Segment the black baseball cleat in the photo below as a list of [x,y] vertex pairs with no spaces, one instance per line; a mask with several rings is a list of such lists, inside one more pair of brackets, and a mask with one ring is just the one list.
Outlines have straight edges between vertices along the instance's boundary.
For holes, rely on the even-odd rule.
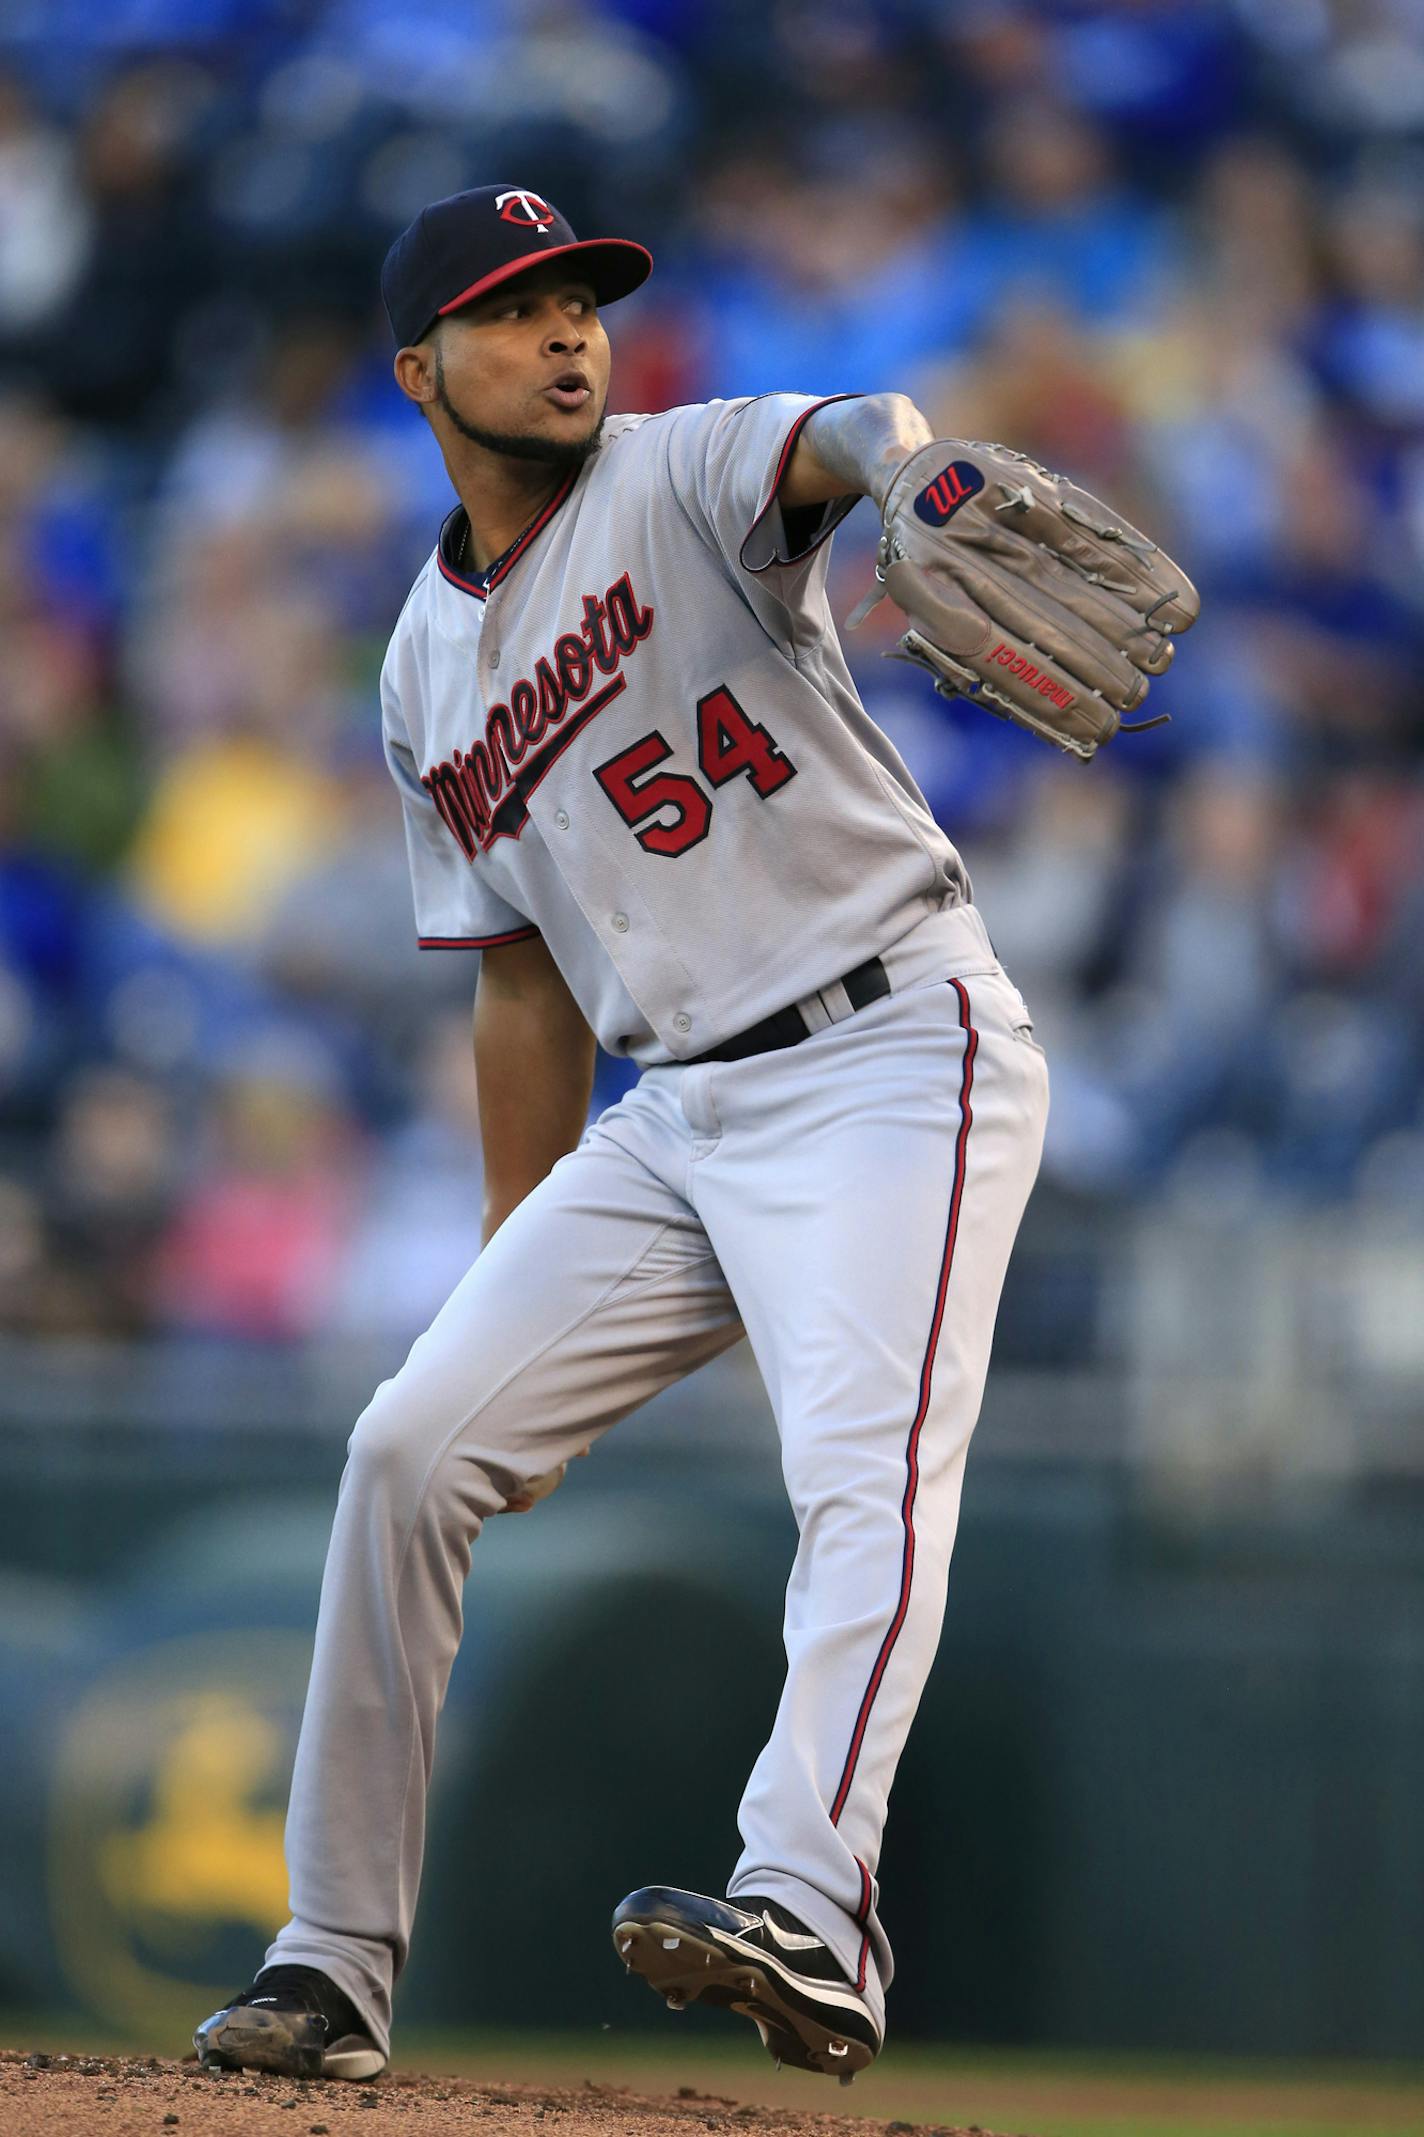
[[299,2078],[371,2079],[385,2070],[387,2059],[367,2032],[354,2004],[324,1973],[301,1965],[278,1965],[261,1970],[252,1985],[202,2023],[193,2036],[200,2063],[210,2069],[250,2069]]
[[749,1896],[733,1903],[666,1887],[638,1889],[620,1904],[613,1915],[613,1942],[627,1969],[642,1976],[677,2011],[693,2000],[724,2006],[752,2019],[776,2063],[850,2080],[875,2059],[883,2037],[864,1995],[857,1991],[824,1941],[773,1900]]

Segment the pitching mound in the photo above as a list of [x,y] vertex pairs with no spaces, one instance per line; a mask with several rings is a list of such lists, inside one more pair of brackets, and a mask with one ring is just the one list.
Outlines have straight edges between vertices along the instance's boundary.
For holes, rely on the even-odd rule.
[[365,2086],[324,2082],[300,2083],[247,2073],[207,2074],[190,2063],[0,2050],[0,2132],[5,2137],[191,2137],[414,2137],[445,2137],[446,2132],[541,2132],[541,2137],[686,2137],[693,2131],[774,2132],[783,2137],[878,2137],[915,2130],[915,2137],[1002,2137],[1002,2133],[860,2119],[848,2114],[815,2114],[753,2106],[683,2088],[676,2098],[655,2098],[587,2081],[578,2091],[501,2086],[397,2072]]

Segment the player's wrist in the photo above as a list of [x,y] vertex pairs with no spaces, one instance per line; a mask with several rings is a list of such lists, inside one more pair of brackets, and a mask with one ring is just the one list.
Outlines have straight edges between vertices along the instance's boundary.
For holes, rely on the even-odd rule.
[[850,491],[869,497],[881,512],[900,469],[934,435],[924,416],[908,397],[895,391],[831,401],[815,411],[807,427],[808,440],[820,466],[845,483]]
[[890,428],[884,439],[878,459],[875,483],[870,493],[882,514],[897,479],[908,463],[935,436],[928,420],[909,397],[898,393],[883,396]]

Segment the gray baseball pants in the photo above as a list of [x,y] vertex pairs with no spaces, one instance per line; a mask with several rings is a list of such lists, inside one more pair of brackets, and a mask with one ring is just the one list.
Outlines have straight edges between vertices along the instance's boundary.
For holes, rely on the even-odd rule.
[[[1048,1077],[1021,998],[997,965],[911,987],[846,1016],[795,1047],[728,1064],[652,1067],[509,1217],[393,1377],[379,1387],[352,1434],[329,1550],[286,1832],[293,1915],[266,1960],[318,1966],[349,1994],[388,2048],[392,1985],[406,1957],[417,1897],[438,1716],[463,1628],[463,1587],[483,1520],[641,1403],[747,1334],[770,1396],[800,1540],[785,1603],[787,1678],[772,1735],[749,1780],[738,1817],[744,1844],[728,1892],[775,1897],[825,1939],[882,2021],[893,1959],[878,1914],[877,1864],[891,1783],[939,1641],[968,1443],[978,1415],[1003,1277],[1040,1158]],[[629,1865],[623,1884],[675,1879],[675,1865]]]

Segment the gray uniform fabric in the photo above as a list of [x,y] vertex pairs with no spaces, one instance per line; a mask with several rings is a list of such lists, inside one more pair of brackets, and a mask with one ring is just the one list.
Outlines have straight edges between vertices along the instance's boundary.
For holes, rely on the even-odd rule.
[[[415,584],[392,640],[381,681],[387,752],[403,799],[420,940],[426,944],[499,942],[532,927],[543,936],[603,1046],[645,1062],[688,1059],[833,979],[969,897],[968,877],[897,753],[859,705],[824,594],[829,532],[850,504],[829,508],[810,553],[790,565],[773,561],[782,530],[772,494],[792,436],[820,403],[793,394],[610,420],[604,446],[486,599],[465,589],[434,555]],[[713,782],[700,760],[698,703],[723,690],[769,738],[762,762]],[[680,781],[632,828],[594,773],[656,734],[668,750],[631,775],[635,808],[642,780]]]
[[[775,484],[808,401],[782,396],[611,424],[613,436],[482,602],[437,559],[422,573],[393,640],[383,685],[388,754],[403,798],[421,939],[494,943],[539,929],[600,1038],[645,1062],[644,1074],[509,1218],[354,1429],[329,1552],[287,1829],[293,1915],[267,1959],[320,1966],[354,1999],[384,2047],[416,1904],[438,1715],[463,1627],[464,1583],[482,1521],[645,1400],[746,1334],[770,1392],[800,1544],[786,1599],[786,1693],[740,1808],[743,1849],[728,1891],[776,1897],[826,1939],[881,2021],[893,1964],[875,1877],[890,1786],[938,1642],[967,1447],[979,1410],[1001,1284],[1041,1151],[1048,1079],[1024,1003],[998,965],[960,864],[898,759],[855,700],[824,604],[824,552],[779,565]],[[720,1064],[686,1058],[796,1000],[810,1034],[799,1046]],[[877,953],[893,991],[857,1012],[837,978]],[[624,1882],[677,1881],[676,1865],[628,1864]]]

